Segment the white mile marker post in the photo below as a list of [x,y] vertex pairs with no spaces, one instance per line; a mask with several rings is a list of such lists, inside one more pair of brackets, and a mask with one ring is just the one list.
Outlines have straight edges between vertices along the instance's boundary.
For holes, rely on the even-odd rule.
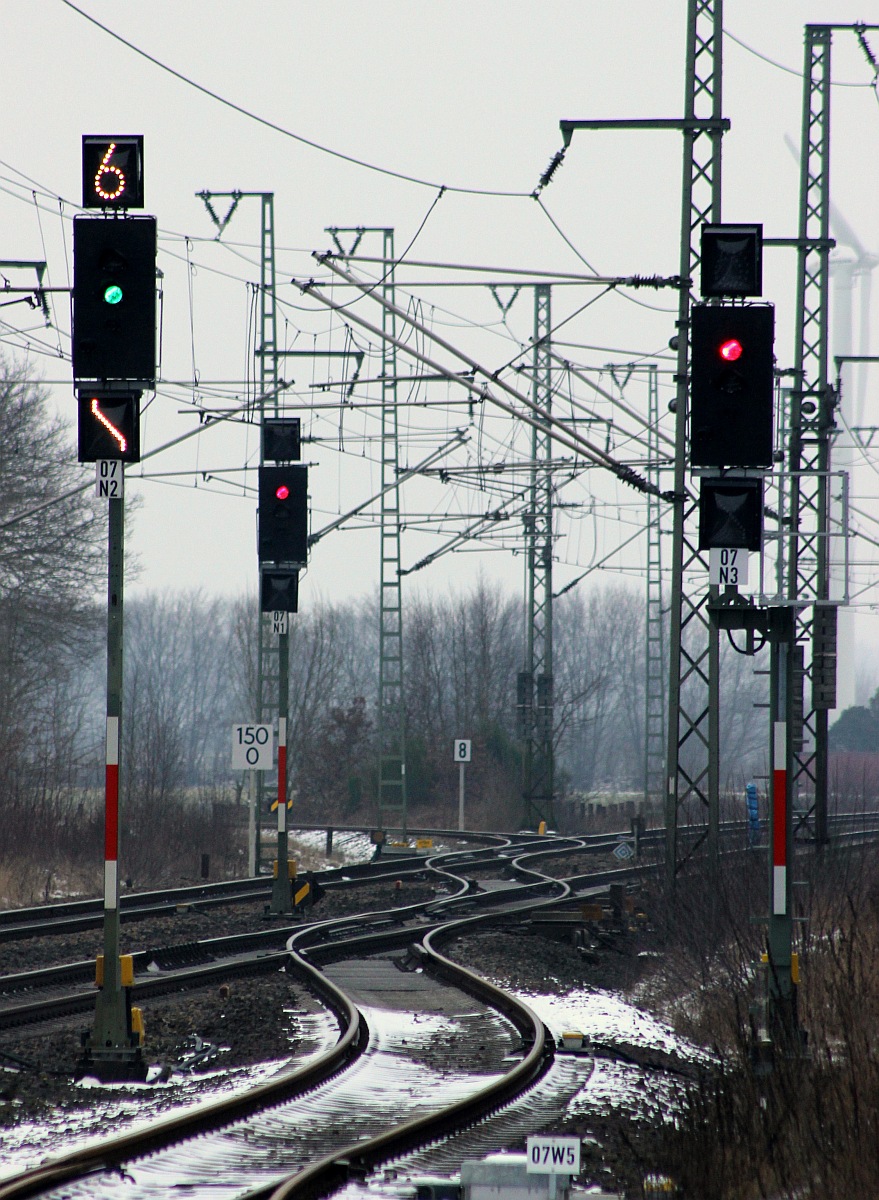
[[471,760],[471,739],[455,739],[453,747],[453,758],[459,765],[459,799],[458,828],[460,832],[465,829],[464,816],[465,794],[465,764]]

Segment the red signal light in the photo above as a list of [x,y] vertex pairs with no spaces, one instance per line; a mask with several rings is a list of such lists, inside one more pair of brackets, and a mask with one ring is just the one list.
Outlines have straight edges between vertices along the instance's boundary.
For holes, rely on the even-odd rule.
[[284,484],[282,484],[277,487],[275,494],[277,499],[283,501],[288,499],[290,494],[288,486]]
[[735,362],[743,355],[743,347],[740,341],[734,338],[730,338],[721,343],[718,350],[720,357],[726,362]]

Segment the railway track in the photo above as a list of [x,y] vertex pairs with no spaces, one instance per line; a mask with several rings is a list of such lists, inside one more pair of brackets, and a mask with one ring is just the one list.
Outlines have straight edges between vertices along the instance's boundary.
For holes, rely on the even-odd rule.
[[[462,833],[457,831],[417,829],[411,834],[452,841],[467,840],[477,845],[465,849],[433,853],[421,852],[377,859],[316,872],[314,876],[322,888],[331,890],[355,887],[359,883],[375,882],[417,875],[432,867],[478,867],[481,862],[491,862],[499,855],[520,854],[529,849],[554,854],[565,843],[585,854],[608,852],[632,834],[628,831],[568,836],[526,834],[516,835]],[[233,905],[266,903],[271,891],[271,880],[266,876],[127,894],[120,896],[120,918],[124,924],[177,913],[183,910],[204,912]],[[84,931],[99,927],[103,920],[102,899],[92,898],[0,911],[0,943]],[[851,813],[831,816],[831,826],[840,840],[860,841],[879,834],[876,813]],[[663,843],[663,828],[646,830],[641,836],[642,845],[655,851]],[[745,837],[747,825],[745,821],[724,822],[720,830],[725,838]],[[704,828],[681,826],[680,837],[696,839]],[[366,832],[358,827],[345,827],[345,831]]]
[[[540,844],[536,835],[512,836],[477,834],[471,837],[477,844],[474,849],[449,851],[429,856],[424,852],[390,856],[312,873],[324,889],[338,889],[418,874],[430,863],[441,865],[444,860],[463,866],[491,858],[497,851],[506,852],[521,847]],[[249,903],[265,903],[271,895],[271,878],[263,876],[252,878],[126,894],[120,896],[120,920],[125,923],[178,913],[182,910],[204,911]],[[34,937],[46,937],[78,932],[99,927],[103,920],[103,901],[98,897],[0,911],[0,943]],[[455,834],[455,840],[463,840],[470,835]],[[433,831],[434,836],[445,836],[445,831]]]
[[[528,849],[508,861],[521,876],[473,897],[463,876],[455,894],[399,911],[371,914],[368,920],[348,918],[305,925],[290,934],[284,953],[287,968],[306,981],[336,1015],[340,1032],[335,1045],[277,1079],[212,1106],[152,1125],[147,1131],[116,1138],[0,1184],[0,1199],[28,1195],[101,1197],[120,1168],[126,1172],[126,1194],[155,1195],[157,1179],[197,1189],[198,1179],[236,1163],[235,1195],[264,1196],[282,1186],[284,1195],[322,1195],[350,1171],[358,1175],[391,1157],[455,1136],[500,1109],[505,1111],[552,1067],[553,1041],[529,1008],[443,956],[439,947],[449,939],[496,922],[516,922],[532,910],[572,895],[571,885],[537,872]],[[429,1060],[438,1039],[444,1047],[440,1073],[431,1070]],[[567,1086],[581,1086],[586,1062],[574,1073],[567,1064]],[[480,911],[448,917],[465,900]],[[266,1184],[266,1161],[273,1162],[273,1178]],[[199,1135],[197,1156],[187,1140]]]
[[[333,1042],[279,1076],[239,1095],[82,1150],[0,1184],[0,1200],[32,1194],[64,1199],[110,1196],[119,1171],[126,1173],[126,1196],[166,1195],[169,1182],[195,1196],[204,1181],[233,1172],[229,1195],[268,1198],[322,1196],[394,1159],[410,1170],[453,1171],[464,1157],[518,1141],[533,1128],[537,1112],[550,1127],[562,1101],[583,1086],[591,1067],[588,1059],[555,1058],[551,1038],[531,1011],[443,956],[440,948],[450,939],[491,924],[510,923],[560,900],[590,896],[631,875],[634,869],[586,871],[560,880],[551,874],[551,863],[607,851],[621,835],[600,839],[527,837],[480,848],[428,856],[411,864],[413,872],[442,882],[447,894],[398,908],[261,931],[251,938],[208,939],[196,949],[213,961],[169,967],[163,978],[136,978],[134,998],[240,973],[283,968],[301,978],[334,1016],[339,1031]],[[0,1014],[0,1022],[41,1019],[36,1008],[60,998],[22,1001],[14,999]],[[346,867],[327,878],[329,888],[355,886]],[[407,870],[406,860],[396,860],[389,877]],[[447,1046],[437,1063],[432,1042]],[[470,875],[485,874],[477,889]],[[66,984],[57,967],[54,985]],[[93,1002],[83,986],[86,1008]],[[481,1070],[468,1069],[476,1058]]]
[[[555,885],[532,864],[582,848],[577,839],[559,839],[556,848],[548,849],[543,841],[535,852],[532,842],[504,848],[500,857],[495,851],[445,854],[418,864],[417,873],[442,886],[446,893],[384,911],[310,922],[300,932],[308,945],[347,936],[353,929],[365,940],[376,930],[396,929],[404,941],[422,928],[433,927],[442,916],[505,904],[510,889],[541,892]],[[287,939],[300,937],[299,926],[271,924],[270,928],[133,952],[134,975],[133,1002],[226,979],[277,970],[283,964]],[[0,976],[0,1030],[89,1011],[94,1003],[94,961],[90,959]],[[575,888],[604,886],[617,877],[630,877],[630,871],[589,873],[574,881]],[[509,873],[511,881],[497,879],[477,884],[460,872],[476,867]],[[383,873],[363,876],[371,882],[400,877],[397,869],[389,875]],[[346,880],[349,887],[358,881]]]
[[[308,877],[324,892],[356,891],[358,886],[379,885],[395,881],[434,878],[446,870],[475,870],[503,862],[528,851],[553,853],[565,847],[589,854],[604,853],[619,841],[619,836],[609,835],[569,838],[550,838],[531,835],[503,838],[495,834],[493,843],[472,849],[395,856],[308,873]],[[174,916],[184,913],[208,913],[236,906],[242,909],[249,904],[254,906],[254,917],[270,898],[271,879],[263,877],[200,886],[126,895],[121,898],[120,916],[123,923],[144,922],[152,918]],[[0,945],[35,938],[51,938],[100,928],[103,922],[102,900],[92,899],[0,911]]]
[[[495,837],[489,846],[335,868],[318,874],[319,886],[329,893],[351,892],[353,916],[321,922],[319,907],[310,914],[319,918],[308,923],[310,938],[337,937],[354,927],[361,929],[393,925],[404,931],[428,924],[435,915],[461,914],[504,901],[503,881],[493,877],[500,871],[512,880],[537,883],[558,876],[557,861],[575,894],[629,878],[638,868],[572,873],[572,863],[611,850],[622,834],[564,838],[526,835],[515,838]],[[135,976],[133,1002],[188,988],[200,987],[225,977],[245,976],[276,970],[284,957],[286,941],[299,927],[272,922],[268,928],[141,949],[132,954]],[[89,1011],[94,1003],[94,960],[90,959],[0,975],[0,1030]],[[217,885],[130,897],[133,909],[149,913],[174,903],[174,911],[198,909],[204,897],[211,907],[250,898],[255,880],[244,880],[227,887]],[[447,893],[378,914],[363,914],[355,899],[358,886],[384,883],[421,880]],[[58,924],[44,920],[45,906],[27,911],[31,938],[65,932],[71,906],[62,905]],[[875,830],[850,828],[842,835],[854,842],[875,836]],[[264,902],[269,890],[266,883],[258,898]]]

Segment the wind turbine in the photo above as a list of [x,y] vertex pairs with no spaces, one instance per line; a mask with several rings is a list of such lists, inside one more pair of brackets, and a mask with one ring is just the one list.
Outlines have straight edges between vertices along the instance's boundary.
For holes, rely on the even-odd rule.
[[[831,202],[830,209],[830,227],[838,247],[845,247],[851,254],[832,252],[830,262],[831,277],[833,281],[834,320],[833,335],[834,354],[839,356],[852,355],[865,356],[870,354],[872,273],[879,264],[879,254],[867,251],[843,214]],[[864,423],[868,372],[867,364],[852,364],[856,386],[852,403],[848,407],[851,424],[858,427]],[[853,343],[853,301],[856,284],[860,293],[860,310],[857,348]]]
[[[872,273],[879,264],[879,253],[867,251],[851,225],[831,200],[829,207],[830,230],[838,246],[830,255],[830,271],[832,280],[833,318],[832,337],[833,355],[842,357],[852,355],[865,356],[870,354]],[[857,385],[849,402],[843,397],[845,415],[850,427],[864,424],[868,371],[867,364],[850,364]],[[854,294],[856,286],[860,294],[858,341],[856,349],[853,337],[853,318]],[[798,165],[801,160],[793,139],[786,133],[784,141]]]
[[[830,272],[832,284],[832,353],[833,357],[866,356],[871,353],[871,311],[872,273],[879,264],[879,254],[867,251],[848,220],[831,201],[829,208],[830,231],[837,244],[830,257]],[[837,714],[856,703],[857,676],[855,647],[856,623],[860,626],[860,619],[851,608],[840,608],[838,616]],[[842,388],[842,414],[855,439],[860,438],[855,429],[874,423],[866,420],[866,404],[869,363],[843,365],[843,377],[851,381],[851,386]],[[856,495],[855,477],[863,463],[859,446],[846,443],[834,449],[833,468],[849,471],[849,497]],[[855,290],[859,292],[859,316],[857,345],[853,342]],[[785,134],[785,143],[799,166],[799,153],[792,139]],[[835,374],[832,361],[828,365],[832,379]]]

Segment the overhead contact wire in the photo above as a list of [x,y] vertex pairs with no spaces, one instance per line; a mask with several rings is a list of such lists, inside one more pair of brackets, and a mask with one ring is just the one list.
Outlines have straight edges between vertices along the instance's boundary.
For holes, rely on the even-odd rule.
[[102,23],[70,0],[60,0],[63,4],[119,43],[184,84],[198,91],[209,98],[270,130],[320,152],[365,169],[423,187],[462,194],[506,198],[530,198],[533,193],[526,191],[511,191],[484,189],[442,184],[371,163],[323,145],[294,132],[230,100],[171,67]]
[[[480,387],[398,339],[389,336],[363,318],[350,313],[349,318],[379,337],[384,337],[400,349],[484,399],[488,400],[514,417],[539,430],[548,430],[550,436],[575,452],[586,457],[596,465],[608,469],[624,482],[640,491],[658,495],[669,500],[671,495],[662,492],[630,467],[620,463],[579,435],[568,430],[563,423],[543,411],[529,399],[436,334],[413,321],[405,312],[373,292],[373,299],[406,323],[421,329],[425,336],[452,355],[467,364],[474,373],[484,377],[485,383]],[[331,262],[332,255],[316,253],[315,258],[348,282],[361,287],[369,286]],[[305,294],[313,296],[328,308],[337,307],[332,300],[321,294],[313,280],[303,282],[293,281]],[[520,411],[489,391],[488,384],[501,388],[536,417]]]

